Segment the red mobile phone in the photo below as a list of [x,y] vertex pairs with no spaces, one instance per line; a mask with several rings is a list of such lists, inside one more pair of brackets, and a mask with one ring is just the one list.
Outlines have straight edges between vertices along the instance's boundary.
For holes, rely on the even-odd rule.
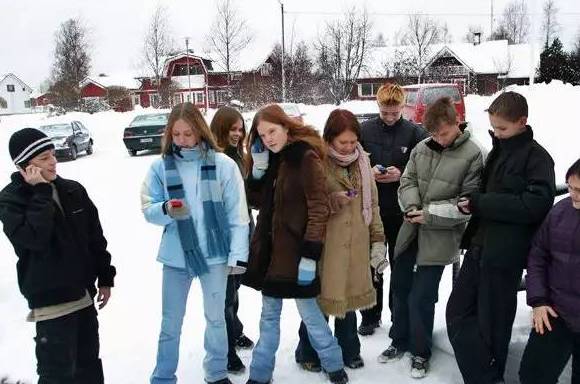
[[179,208],[183,206],[183,205],[182,201],[178,200],[171,200],[170,203],[171,207],[175,208]]

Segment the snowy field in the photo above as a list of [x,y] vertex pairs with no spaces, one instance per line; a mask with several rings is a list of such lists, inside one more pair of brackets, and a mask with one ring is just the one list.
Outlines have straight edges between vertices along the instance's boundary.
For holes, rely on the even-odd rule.
[[[106,382],[114,384],[142,384],[147,382],[154,365],[161,312],[161,266],[155,260],[162,229],[145,222],[140,211],[139,188],[149,166],[158,154],[143,154],[133,158],[128,155],[122,141],[122,130],[140,110],[126,113],[104,112],[91,115],[79,113],[48,119],[43,115],[2,116],[0,122],[0,185],[6,184],[13,169],[8,152],[8,139],[15,130],[27,126],[36,126],[58,120],[79,119],[91,130],[95,141],[94,154],[59,164],[59,175],[80,181],[86,188],[99,209],[101,220],[118,273],[112,297],[107,307],[100,312],[101,356],[103,360]],[[576,122],[570,122],[571,112],[580,105],[580,88],[554,82],[549,85],[540,84],[529,87],[513,87],[528,98],[530,107],[529,122],[533,126],[536,139],[545,146],[555,159],[557,183],[563,183],[565,171],[579,156],[580,128]],[[0,378],[4,375],[31,383],[35,382],[34,324],[24,322],[28,309],[18,290],[15,267],[16,256],[3,233],[0,237]],[[362,338],[362,356],[366,364],[363,369],[348,372],[352,383],[411,383],[416,381],[409,376],[409,358],[387,365],[377,363],[376,356],[391,343],[387,336],[390,316],[386,308],[383,314],[386,323],[372,336]],[[199,284],[194,282],[189,298],[188,309],[183,328],[178,376],[181,383],[203,383],[203,317]],[[435,319],[434,349],[429,375],[420,383],[462,383],[461,378],[445,333],[444,310],[451,287],[451,268],[447,268],[442,279]],[[303,382],[318,383],[327,382],[323,375],[302,371],[294,361],[294,350],[297,340],[299,317],[293,302],[287,299],[282,315],[282,333],[274,379],[279,384]],[[506,377],[508,383],[516,383],[519,359],[530,328],[530,311],[525,304],[525,296],[522,291],[519,295],[519,307],[513,332],[509,365]],[[261,299],[258,292],[242,286],[240,290],[240,317],[245,327],[244,331],[252,340],[257,341]],[[467,96],[467,118],[478,140],[489,149],[491,141],[487,133],[489,126],[485,110],[491,101],[491,97]],[[304,106],[305,121],[321,129],[333,105]],[[376,112],[375,102],[347,102],[342,106],[355,112]],[[244,375],[230,377],[233,383],[246,383],[248,371]],[[240,356],[248,367],[252,351],[241,351]]]

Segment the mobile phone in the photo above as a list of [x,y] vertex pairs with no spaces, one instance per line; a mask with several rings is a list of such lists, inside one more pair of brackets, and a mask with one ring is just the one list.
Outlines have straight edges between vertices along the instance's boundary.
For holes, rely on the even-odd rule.
[[264,145],[261,138],[258,136],[256,136],[253,143],[251,147],[252,152],[257,153],[263,152],[265,149]]
[[387,171],[387,169],[382,165],[379,164],[378,163],[377,168],[381,174],[385,174]]
[[346,196],[351,197],[351,198],[356,196],[358,195],[358,191],[354,189],[351,189],[346,192]]
[[171,200],[170,203],[171,207],[176,208],[181,208],[183,205],[182,201],[178,200]]
[[413,211],[411,212],[406,212],[405,215],[407,218],[411,218],[415,217],[420,216],[420,213],[417,213]]

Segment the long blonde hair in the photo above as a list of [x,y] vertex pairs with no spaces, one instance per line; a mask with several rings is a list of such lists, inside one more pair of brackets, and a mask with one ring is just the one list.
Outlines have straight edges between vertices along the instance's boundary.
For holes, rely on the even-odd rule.
[[162,147],[161,152],[163,156],[167,155],[172,153],[172,130],[175,122],[181,119],[190,125],[192,130],[200,142],[204,142],[209,148],[219,152],[222,150],[217,144],[215,139],[210,130],[203,116],[197,107],[188,101],[184,103],[178,104],[172,109],[162,138]]

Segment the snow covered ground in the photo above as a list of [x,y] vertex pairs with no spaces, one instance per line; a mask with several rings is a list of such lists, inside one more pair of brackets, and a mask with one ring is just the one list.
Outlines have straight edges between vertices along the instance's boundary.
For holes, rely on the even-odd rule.
[[[95,153],[90,156],[81,156],[77,161],[59,163],[59,175],[81,181],[99,209],[102,223],[118,273],[112,298],[107,307],[100,312],[101,355],[104,365],[106,382],[114,384],[145,384],[153,368],[161,313],[161,266],[155,260],[161,229],[145,222],[139,208],[139,189],[149,165],[158,155],[150,153],[131,158],[127,153],[122,142],[122,130],[139,111],[124,113],[104,112],[91,115],[78,113],[47,119],[44,114],[4,116],[0,122],[0,186],[6,185],[13,168],[7,149],[9,136],[17,129],[62,119],[79,119],[91,130],[95,140]],[[580,128],[569,121],[573,112],[580,104],[580,88],[555,83],[513,88],[527,97],[530,107],[529,121],[539,142],[545,146],[555,159],[557,182],[562,183],[566,169],[579,157]],[[13,249],[4,235],[0,235],[0,378],[4,375],[31,383],[36,380],[33,336],[35,326],[24,321],[28,307],[18,291]],[[183,329],[178,376],[183,383],[203,383],[203,317],[199,284],[195,281],[189,299],[187,313]],[[379,382],[410,383],[415,381],[409,377],[409,360],[405,359],[393,364],[383,365],[376,362],[376,356],[388,346],[389,313],[387,308],[382,315],[385,323],[374,336],[362,338],[362,356],[367,365],[362,369],[348,372],[352,382],[361,384]],[[442,280],[436,312],[434,341],[435,345],[429,376],[422,383],[461,383],[461,378],[445,333],[444,310],[451,287],[451,269],[447,267]],[[287,300],[282,315],[282,334],[275,374],[275,383],[325,382],[323,375],[304,372],[293,362],[299,319],[294,303]],[[523,291],[519,296],[519,307],[513,332],[509,366],[506,376],[509,382],[516,382],[519,359],[529,331],[530,315]],[[489,127],[485,110],[491,101],[490,97],[468,96],[466,100],[468,120],[479,141],[489,149],[491,142],[486,132]],[[260,294],[243,286],[240,291],[240,317],[250,338],[257,341],[261,299]],[[305,120],[319,128],[323,127],[327,114],[336,107],[331,105],[304,106]],[[352,101],[341,106],[356,112],[376,112],[374,102]],[[247,373],[230,378],[235,383],[246,383]],[[245,364],[249,365],[251,352],[243,350],[240,354]]]

